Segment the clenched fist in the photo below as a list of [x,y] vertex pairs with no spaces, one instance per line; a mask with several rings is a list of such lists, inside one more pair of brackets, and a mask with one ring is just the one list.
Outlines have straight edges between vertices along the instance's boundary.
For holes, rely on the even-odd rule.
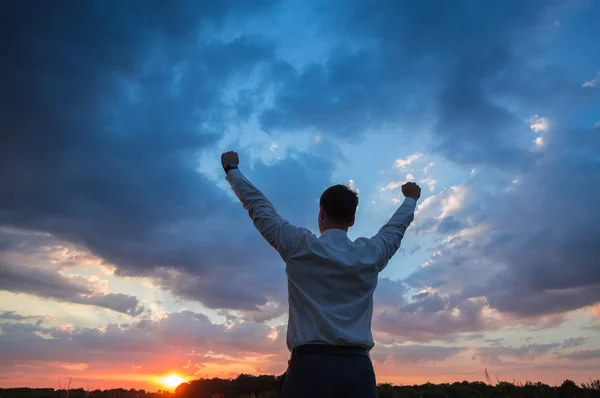
[[221,161],[223,168],[230,164],[239,165],[239,156],[237,152],[231,151],[227,151],[229,152],[224,152],[221,156]]
[[402,193],[403,193],[405,197],[411,198],[415,200],[419,200],[421,193],[421,189],[416,183],[412,182],[408,182],[402,186]]

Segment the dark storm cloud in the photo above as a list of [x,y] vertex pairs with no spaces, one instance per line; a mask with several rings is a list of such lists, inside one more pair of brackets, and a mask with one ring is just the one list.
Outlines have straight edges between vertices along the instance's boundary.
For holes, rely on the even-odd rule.
[[[241,39],[220,45],[206,44],[199,52],[187,53],[197,26],[207,16],[223,14],[211,8],[182,10],[177,7],[143,7],[140,15],[133,9],[120,7],[112,14],[108,5],[74,3],[72,7],[52,7],[48,10],[16,6],[4,16],[13,20],[9,25],[15,45],[4,64],[2,106],[3,111],[2,180],[6,182],[0,221],[6,225],[45,230],[61,237],[79,241],[110,261],[134,267],[177,264],[191,266],[197,261],[174,240],[187,223],[193,224],[203,213],[212,211],[221,198],[195,171],[195,153],[215,141],[220,136],[221,123],[210,115],[219,101],[219,84],[225,84],[234,71],[241,73],[269,51]],[[203,76],[183,73],[176,83],[174,67],[185,61],[191,67],[209,71]],[[159,250],[152,250],[152,243],[158,240],[164,242]],[[176,232],[165,232],[167,226]],[[171,89],[180,90],[175,96]]]
[[394,85],[388,86],[384,84],[382,72],[387,73],[380,61],[371,58],[373,54],[368,50],[353,52],[346,50],[338,50],[323,64],[313,64],[301,72],[291,69],[280,77],[283,82],[274,103],[274,107],[263,113],[260,121],[267,132],[273,129],[288,130],[300,130],[311,128],[331,133],[346,138],[355,138],[370,128],[376,128],[397,113],[395,97],[399,94]]
[[[253,244],[259,240],[242,208],[196,172],[199,151],[212,146],[222,137],[229,109],[220,98],[231,79],[243,78],[257,67],[273,61],[273,47],[261,40],[241,36],[226,42],[205,34],[207,30],[263,10],[270,3],[234,1],[202,4],[183,2],[170,4],[134,2],[129,4],[64,2],[33,7],[24,2],[4,5],[2,27],[6,48],[1,77],[2,144],[0,148],[0,178],[3,182],[3,193],[0,197],[0,225],[52,234],[57,239],[83,245],[115,267],[118,275],[161,277],[160,283],[182,297],[199,300],[211,307],[254,309],[267,301],[267,296],[282,296],[274,286],[284,275],[263,272],[264,268],[279,261],[266,245]],[[54,275],[48,275],[48,284],[37,283],[43,296],[62,297],[86,292]],[[303,183],[314,184],[314,179],[301,181],[308,163],[287,163],[287,181],[297,180],[297,189],[304,190]],[[125,308],[127,297],[109,295],[92,299],[98,305]],[[321,184],[313,185],[322,189],[329,169],[320,168]],[[287,203],[290,210],[299,199]],[[231,229],[231,222],[244,223]],[[216,150],[214,162],[219,162]]]
[[[528,2],[510,1],[491,4],[483,2],[464,2],[442,3],[431,1],[416,2],[382,1],[375,8],[368,2],[344,2],[343,9],[331,5],[323,9],[317,20],[326,21],[331,28],[322,30],[339,35],[339,42],[325,59],[316,61],[301,71],[291,70],[284,74],[273,107],[261,116],[264,129],[298,129],[315,128],[348,138],[385,124],[415,119],[418,114],[422,120],[435,120],[436,148],[450,159],[462,163],[489,163],[516,168],[529,163],[530,157],[519,143],[525,130],[521,117],[497,102],[488,87],[516,65],[522,66],[524,61],[518,54],[534,49],[535,40],[524,40],[524,36],[535,36],[535,29],[541,24],[548,9],[563,2],[532,1]],[[511,92],[517,98],[524,93]],[[511,87],[515,82],[503,82]]]

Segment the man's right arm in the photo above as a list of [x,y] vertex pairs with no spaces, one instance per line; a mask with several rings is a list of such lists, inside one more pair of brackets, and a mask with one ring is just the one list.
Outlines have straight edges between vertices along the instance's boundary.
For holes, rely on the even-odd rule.
[[405,232],[414,218],[414,213],[416,205],[416,200],[412,198],[406,198],[404,202],[385,225],[381,228],[377,234],[370,239],[375,244],[378,249],[379,253],[377,266],[379,271],[383,270],[389,261],[399,248]]
[[371,238],[371,242],[378,248],[378,257],[377,266],[379,271],[383,270],[389,261],[400,247],[405,232],[413,220],[417,201],[420,197],[420,187],[414,183],[407,183],[402,188],[402,192],[406,197],[403,203],[397,210],[387,223],[382,227],[376,235]]

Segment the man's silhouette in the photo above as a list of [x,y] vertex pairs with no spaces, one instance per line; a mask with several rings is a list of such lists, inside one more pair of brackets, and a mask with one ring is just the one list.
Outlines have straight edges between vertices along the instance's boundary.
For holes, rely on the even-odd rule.
[[377,397],[376,379],[368,351],[374,346],[371,330],[373,307],[373,293],[377,285],[378,275],[398,249],[404,234],[413,219],[414,210],[421,191],[417,184],[410,182],[401,187],[406,200],[373,238],[361,238],[351,241],[347,235],[348,228],[353,225],[358,202],[358,195],[345,185],[336,185],[327,189],[321,196],[318,223],[321,235],[317,236],[307,229],[295,227],[278,215],[274,207],[264,195],[246,179],[238,168],[239,158],[236,152],[222,153],[221,161],[231,187],[248,212],[255,226],[269,244],[277,250],[285,263],[288,282],[289,314],[287,337],[287,345],[291,352],[291,358],[280,388],[280,397],[289,398],[302,397],[309,398],[368,398]]

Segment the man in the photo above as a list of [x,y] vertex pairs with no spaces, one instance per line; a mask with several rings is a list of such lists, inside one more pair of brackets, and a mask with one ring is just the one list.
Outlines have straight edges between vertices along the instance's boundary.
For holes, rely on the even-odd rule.
[[345,185],[336,185],[327,189],[321,196],[318,223],[321,235],[318,237],[308,230],[294,226],[279,216],[274,207],[263,194],[248,181],[239,169],[239,155],[234,152],[222,153],[221,162],[231,187],[248,212],[255,226],[269,244],[277,250],[285,263],[288,282],[289,312],[287,344],[291,352],[291,358],[280,388],[280,397],[289,398],[303,397],[312,398],[377,398],[376,380],[369,352],[374,345],[371,329],[373,306],[373,293],[377,285],[378,275],[398,249],[405,232],[411,222],[421,190],[417,184],[410,182],[401,187],[406,200],[375,236],[351,241],[346,233],[354,223],[358,200],[357,194]]

